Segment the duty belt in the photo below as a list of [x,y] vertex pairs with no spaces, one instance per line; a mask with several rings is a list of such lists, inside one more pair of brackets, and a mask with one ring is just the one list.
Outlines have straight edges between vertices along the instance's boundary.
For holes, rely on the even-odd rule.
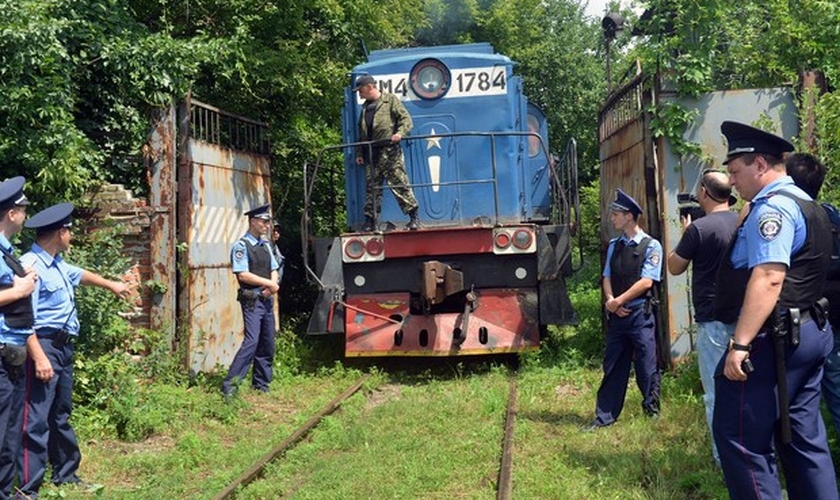
[[68,333],[65,329],[43,328],[35,331],[38,338],[51,339],[53,347],[57,348],[61,348],[66,345],[72,345],[73,336]]

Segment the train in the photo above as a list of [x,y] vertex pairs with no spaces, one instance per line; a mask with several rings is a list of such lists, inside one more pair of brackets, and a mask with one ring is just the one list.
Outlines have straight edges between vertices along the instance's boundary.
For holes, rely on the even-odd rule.
[[[345,357],[436,356],[468,356],[537,351],[548,325],[577,324],[577,316],[568,295],[566,279],[573,271],[573,241],[580,223],[576,143],[570,138],[562,154],[554,155],[548,147],[548,125],[545,113],[524,96],[522,78],[514,73],[515,62],[486,43],[376,50],[348,74],[342,114],[342,143],[323,149],[315,160],[303,167],[304,199],[301,234],[306,274],[319,290],[306,332],[311,335],[343,334]],[[406,218],[386,184],[374,231],[364,231],[365,169],[355,164],[355,149],[372,145],[358,136],[358,121],[363,103],[352,87],[361,75],[373,76],[380,90],[398,96],[412,117],[413,129],[401,142],[411,187],[418,202],[419,230],[404,229]],[[335,187],[344,176],[344,192]]]

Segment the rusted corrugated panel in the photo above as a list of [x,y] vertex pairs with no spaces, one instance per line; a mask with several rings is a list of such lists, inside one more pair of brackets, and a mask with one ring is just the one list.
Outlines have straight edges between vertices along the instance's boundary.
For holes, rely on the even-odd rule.
[[185,246],[179,257],[181,276],[178,304],[179,319],[186,322],[187,364],[193,371],[210,371],[218,365],[229,365],[242,340],[243,324],[240,306],[236,299],[238,284],[231,270],[230,250],[234,242],[247,231],[247,220],[243,212],[270,202],[270,167],[264,130],[265,124],[227,113],[221,110],[188,99],[180,111],[180,153],[178,190],[178,235]]
[[601,209],[602,221],[601,228],[602,246],[605,251],[608,240],[618,235],[609,222],[609,205],[615,198],[615,189],[620,188],[639,202],[645,212],[639,220],[643,228],[647,228],[646,219],[651,211],[655,211],[655,207],[647,206],[645,166],[647,162],[643,108],[641,100],[643,81],[639,77],[617,93],[600,113],[599,136],[601,140],[600,148],[601,170]]
[[237,282],[231,270],[230,251],[232,244],[247,231],[248,226],[244,211],[270,202],[269,158],[261,155],[234,151],[216,145],[194,141],[191,146],[194,171],[192,186],[192,216],[187,241],[190,317],[189,365],[195,371],[208,371],[218,364],[229,365],[242,339],[243,326],[240,306],[236,300]]
[[164,330],[173,339],[176,323],[176,229],[174,217],[175,209],[175,176],[176,166],[175,107],[164,108],[155,108],[153,119],[153,128],[144,151],[149,171],[150,181],[150,205],[153,209],[150,222],[150,251],[151,279],[166,286],[166,291],[156,298],[154,307],[150,307],[150,328]]

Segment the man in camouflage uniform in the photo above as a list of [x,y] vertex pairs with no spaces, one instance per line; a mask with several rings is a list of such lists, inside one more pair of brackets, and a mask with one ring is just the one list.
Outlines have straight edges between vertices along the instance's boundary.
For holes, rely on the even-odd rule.
[[[381,186],[383,181],[387,181],[402,211],[411,218],[406,228],[413,230],[418,228],[417,212],[418,204],[409,186],[410,182],[406,173],[403,153],[399,144],[403,136],[407,135],[412,127],[412,121],[408,112],[399,99],[393,94],[380,92],[373,77],[365,74],[357,79],[354,89],[365,100],[359,120],[359,141],[383,142],[388,145],[375,145],[371,148],[359,147],[356,152],[356,164],[361,165],[369,164],[366,174],[366,199],[364,209],[365,223],[362,231],[371,231],[375,229],[375,208],[377,213],[381,207]],[[373,159],[367,158],[371,152]]]

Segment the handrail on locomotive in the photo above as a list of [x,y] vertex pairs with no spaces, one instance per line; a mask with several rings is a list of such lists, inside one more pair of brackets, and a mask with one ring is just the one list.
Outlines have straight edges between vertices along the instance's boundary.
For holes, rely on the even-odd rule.
[[[499,205],[496,172],[496,138],[515,136],[534,138],[538,140],[540,149],[546,158],[546,164],[535,173],[535,177],[541,176],[543,171],[548,170],[550,183],[555,192],[551,213],[551,223],[568,226],[572,235],[577,234],[579,238],[579,267],[572,270],[577,271],[583,266],[582,235],[580,229],[580,205],[579,196],[569,196],[579,189],[578,181],[577,144],[574,138],[570,139],[562,157],[558,158],[549,153],[543,137],[535,131],[508,131],[488,132],[469,131],[463,132],[441,133],[409,136],[401,139],[408,143],[419,140],[467,137],[491,137],[491,145],[490,152],[493,178],[430,183],[411,183],[408,187],[438,186],[489,183],[493,185],[495,218],[494,225],[499,223]],[[340,144],[323,148],[319,151],[314,164],[305,163],[303,167],[304,203],[301,218],[301,229],[303,262],[307,278],[323,289],[324,285],[315,271],[310,265],[310,245],[312,237],[312,196],[321,168],[324,155],[332,151],[342,151],[352,148],[363,147],[372,148],[391,141],[365,141]],[[336,226],[335,208],[332,215],[332,225],[335,233],[342,233]],[[574,221],[570,214],[574,209]],[[575,202],[573,208],[570,198]],[[336,169],[343,170],[343,165]],[[387,189],[380,186],[376,189]]]

